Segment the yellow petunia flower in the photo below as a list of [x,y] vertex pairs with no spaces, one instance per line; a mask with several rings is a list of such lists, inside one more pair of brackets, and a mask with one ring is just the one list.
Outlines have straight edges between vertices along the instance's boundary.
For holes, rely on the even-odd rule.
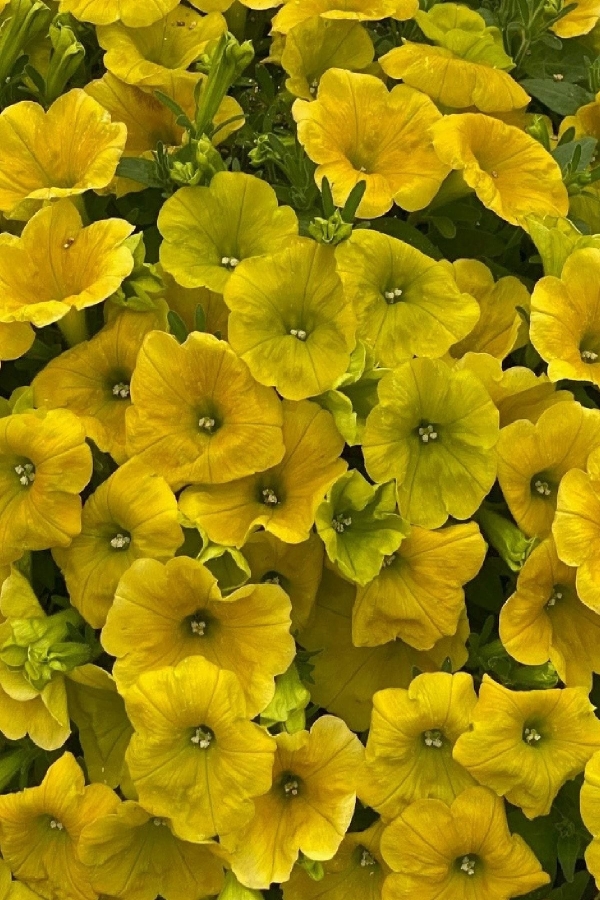
[[335,265],[335,257],[332,248],[310,240],[298,239],[276,254],[248,260],[235,269],[225,288],[224,299],[230,310],[228,334],[232,347],[247,364],[256,380],[265,385],[274,385],[279,393],[288,400],[299,400],[318,395],[332,388],[348,367],[355,344],[355,315],[351,304],[345,295]]
[[414,17],[425,36],[434,42],[434,46],[408,41],[386,53],[379,61],[386,74],[424,92],[437,103],[453,109],[475,108],[488,113],[512,111],[526,107],[531,97],[506,71],[514,67],[512,60],[504,52],[501,32],[496,28],[487,27],[482,15],[461,4],[446,3],[432,8],[427,12],[419,11]]
[[465,663],[468,655],[464,645],[470,631],[465,614],[461,617],[456,635],[439,641],[429,652],[419,652],[398,639],[374,648],[355,647],[352,642],[352,610],[356,593],[356,586],[344,580],[325,567],[316,600],[313,614],[307,626],[300,631],[298,638],[300,644],[309,651],[319,651],[311,661],[314,666],[310,688],[313,702],[334,714],[342,717],[354,731],[364,731],[369,727],[373,694],[382,689],[394,687],[409,687],[415,667],[423,672],[439,670],[446,659],[450,659],[452,670],[457,670]]
[[350,823],[355,808],[357,767],[362,763],[364,750],[358,739],[341,720],[331,716],[323,716],[316,720],[310,731],[278,734],[271,790],[255,800],[256,811],[253,819],[232,838],[231,868],[243,885],[256,889],[267,889],[272,882],[286,882],[300,851],[313,860],[329,860],[335,855]]
[[33,380],[34,403],[38,406],[68,409],[80,418],[88,436],[101,451],[110,453],[117,463],[122,464],[127,458],[125,447],[125,414],[130,405],[130,383],[139,350],[146,334],[155,329],[161,329],[166,323],[164,315],[158,312],[141,313],[123,310],[116,318],[102,329],[90,340],[79,344],[52,360]]
[[400,513],[412,523],[431,529],[443,525],[449,515],[459,519],[470,518],[493,485],[496,475],[495,445],[498,439],[498,412],[481,382],[471,372],[452,369],[442,360],[413,359],[396,368],[378,383],[379,403],[368,416],[364,436],[363,449],[367,473],[378,483],[396,478]]
[[190,486],[180,496],[180,508],[186,517],[204,530],[214,543],[242,547],[251,531],[261,527],[288,543],[299,543],[307,540],[315,520],[316,510],[334,481],[346,471],[346,464],[340,457],[344,445],[330,413],[309,401],[283,401],[283,438],[286,450],[281,462],[263,472],[223,484]]
[[432,797],[450,803],[466,788],[476,783],[473,777],[452,758],[452,749],[458,737],[468,729],[471,713],[477,701],[472,676],[463,672],[454,675],[440,672],[422,674],[413,679],[407,689],[393,688],[377,692],[373,698],[373,710],[364,764],[359,776],[358,795],[362,802],[376,810],[387,820],[400,815],[405,807],[414,801]]
[[458,287],[451,268],[430,258],[415,248],[393,237],[375,231],[357,230],[336,251],[338,269],[347,295],[352,301],[357,317],[357,337],[373,349],[376,358],[382,366],[393,367],[415,356],[442,357],[456,341],[470,333],[479,318],[479,307],[473,296]]
[[141,5],[137,0],[59,0],[59,13],[70,13],[74,18],[97,25],[105,25],[120,21],[128,27],[143,27],[153,23],[176,7],[180,0],[155,0]]
[[522,224],[526,215],[566,216],[568,211],[568,196],[559,165],[539,142],[520,129],[492,117],[476,113],[446,116],[432,127],[433,143],[440,160],[453,169],[461,171],[464,180],[485,206],[513,225]]
[[136,455],[177,488],[189,483],[219,484],[262,471],[280,462],[284,454],[281,404],[273,390],[255,382],[244,362],[238,358],[229,345],[211,335],[193,332],[181,346],[173,336],[156,331],[148,334],[140,351],[131,384],[132,408],[127,411],[127,449],[130,455]]
[[577,402],[558,403],[543,412],[535,424],[525,420],[518,420],[502,429],[498,446],[498,480],[508,506],[519,528],[528,536],[546,537],[550,531],[556,507],[558,487],[562,477],[571,468],[583,468],[590,453],[600,442],[600,411],[581,407]]
[[81,529],[81,501],[79,495],[87,484],[92,474],[92,455],[86,443],[83,427],[73,414],[65,410],[53,410],[9,415],[0,419],[0,565],[19,559],[25,551],[68,546]]
[[294,27],[310,18],[318,15],[325,19],[364,21],[375,21],[391,17],[398,20],[412,19],[418,9],[418,0],[288,0],[275,16],[272,25],[272,32],[286,34]]
[[165,561],[173,556],[183,540],[183,533],[178,523],[176,498],[164,480],[155,475],[137,460],[131,460],[122,466],[96,489],[86,502],[83,509],[81,532],[66,549],[54,549],[54,557],[65,578],[72,603],[94,628],[103,627],[119,580],[135,559],[143,557]]
[[[11,871],[7,864],[2,860],[0,860],[0,900],[39,900],[39,895],[35,893],[23,883],[12,880]],[[0,1],[0,8],[3,6]]]
[[125,757],[141,804],[152,815],[169,817],[176,837],[197,843],[218,835],[223,836],[244,826],[252,817],[254,810],[252,799],[268,791],[271,785],[275,742],[269,734],[247,718],[245,697],[236,676],[199,656],[184,659],[176,666],[142,674],[135,685],[125,695],[127,710],[135,731]]
[[439,264],[452,274],[460,291],[471,295],[477,302],[480,312],[479,319],[474,328],[461,340],[452,345],[450,352],[451,356],[458,359],[468,352],[486,353],[502,361],[515,347],[522,321],[518,308],[527,311],[531,305],[528,291],[519,279],[513,276],[504,276],[495,283],[491,271],[481,262],[471,259],[459,259],[451,263],[445,260]]
[[276,194],[270,185],[254,176],[239,172],[218,172],[213,177],[209,186],[186,187],[178,191],[162,205],[158,220],[158,227],[164,240],[161,245],[160,256],[162,266],[181,285],[188,288],[203,287],[222,293],[232,274],[240,262],[248,258],[277,252],[292,241],[298,230],[297,216],[289,206],[278,207]]
[[100,784],[85,786],[84,774],[71,753],[66,753],[50,766],[41,784],[18,792],[0,796],[0,847],[3,857],[16,877],[47,900],[97,900],[98,895],[89,882],[89,871],[78,858],[76,848],[83,828],[99,817],[111,813],[118,805],[118,798],[110,788]]
[[587,829],[592,835],[593,839],[588,845],[585,852],[585,860],[587,868],[594,878],[597,886],[600,882],[600,817],[599,813],[600,809],[600,753],[596,752],[586,765],[584,782],[580,794],[580,808],[583,821]]
[[4,322],[30,322],[39,327],[58,321],[73,310],[82,310],[103,301],[116,291],[133,269],[133,255],[125,243],[135,227],[120,219],[105,219],[83,227],[80,215],[73,203],[67,199],[42,209],[26,224],[20,237],[6,233],[0,234],[0,318]]
[[[569,38],[587,34],[596,26],[600,18],[600,4],[599,0],[573,0],[575,8],[571,10],[557,22],[552,26],[552,30],[561,38]],[[565,5],[573,5],[570,3]]]
[[476,576],[484,560],[487,548],[477,525],[471,522],[463,525],[452,525],[438,531],[428,530],[415,526],[401,544],[396,552],[386,557],[380,574],[367,585],[358,589],[352,616],[352,632],[354,645],[362,647],[373,647],[399,638],[418,650],[430,650],[441,639],[455,634],[465,609],[464,584]]
[[14,360],[20,358],[29,351],[35,339],[35,332],[29,323],[15,322],[11,323],[0,323],[0,362],[8,360]]
[[576,580],[577,593],[582,602],[596,613],[600,612],[600,568],[598,563],[600,546],[600,450],[596,446],[589,456],[587,462],[587,472],[581,471],[585,463],[583,459],[572,463],[573,468],[564,475],[558,490],[557,508],[552,530],[560,560],[568,565],[577,567]]
[[307,624],[310,618],[321,579],[324,553],[323,544],[315,533],[311,532],[308,539],[298,544],[288,544],[266,531],[259,531],[250,536],[242,549],[251,571],[251,583],[270,583],[280,585],[289,597],[291,602],[291,620],[293,633]]
[[384,830],[381,846],[383,857],[394,873],[386,880],[385,891],[386,900],[436,900],[442,897],[447,900],[509,900],[549,883],[550,879],[522,837],[510,834],[503,802],[489,790],[479,787],[465,789],[450,805],[435,799],[420,800],[412,804]]
[[435,152],[428,134],[429,128],[441,119],[441,114],[430,99],[420,92],[401,84],[388,92],[382,81],[374,76],[352,73],[339,69],[330,69],[321,77],[316,101],[295,100],[292,111],[298,126],[298,138],[311,160],[318,164],[315,176],[318,185],[326,176],[331,184],[335,204],[342,207],[358,181],[366,181],[366,190],[357,212],[358,217],[369,218],[384,215],[394,203],[408,211],[420,210],[427,206],[438,191],[450,168]]
[[[107,112],[81,89],[74,89],[63,95],[45,112],[42,106],[30,101],[23,101],[7,107],[0,115],[0,210],[14,218],[26,219],[39,208],[45,200],[79,195],[86,191],[106,188],[113,178],[126,142],[127,129],[123,123],[112,122]],[[64,136],[73,132],[75,126],[79,137],[78,141],[65,141]]]
[[587,761],[600,746],[600,722],[595,716],[586,688],[578,687],[545,690],[511,691],[484,675],[477,704],[471,716],[471,730],[461,735],[454,746],[453,757],[480,782],[522,809],[527,818],[547,815],[561,786],[582,771]]
[[329,900],[347,900],[352,896],[366,900],[381,900],[384,879],[390,872],[381,855],[380,846],[383,823],[379,820],[363,831],[347,833],[333,859],[324,863],[324,877],[319,881],[315,881],[299,866],[294,867],[289,881],[282,885],[284,900],[316,900],[322,898]]
[[103,895],[126,900],[153,900],[158,895],[167,900],[189,900],[218,894],[223,884],[223,865],[211,848],[217,845],[191,843],[181,840],[174,835],[168,819],[150,816],[137,802],[126,800],[105,815],[98,817],[82,830],[77,849],[79,857],[88,868],[90,881],[96,891]]
[[238,676],[246,699],[248,716],[253,717],[263,710],[272,699],[275,688],[274,677],[285,672],[295,657],[295,645],[290,633],[290,602],[282,588],[272,584],[246,585],[223,598],[215,578],[206,567],[196,560],[183,556],[168,561],[166,565],[151,559],[137,560],[122,577],[102,634],[102,643],[107,652],[116,657],[113,673],[119,687],[126,690],[144,672],[175,665],[187,657],[200,656]]
[[548,661],[554,665],[561,680],[568,686],[582,685],[591,691],[593,672],[600,672],[600,617],[581,602],[577,595],[575,584],[576,570],[559,561],[552,538],[548,538],[535,548],[525,562],[518,576],[516,590],[507,600],[500,613],[499,637],[507,651],[513,658],[526,665],[542,665]]
[[548,364],[548,375],[553,382],[565,379],[591,382],[600,387],[600,289],[597,284],[600,273],[600,249],[586,248],[573,252],[565,262],[560,279],[549,275],[536,283],[532,297],[530,334],[533,346]]
[[221,14],[215,11],[204,17],[180,3],[162,18],[145,27],[130,27],[121,21],[97,27],[98,42],[105,51],[104,66],[114,76],[125,83],[148,89],[159,89],[173,97],[185,89],[184,85],[195,86],[202,77],[199,72],[191,72],[187,69],[204,53],[209,43],[217,40],[228,29],[225,20]]
[[331,68],[345,69],[351,71],[358,71],[366,68],[372,63],[374,55],[374,46],[367,30],[356,21],[346,20],[328,20],[317,15],[298,23],[286,36],[285,45],[281,58],[281,64],[288,75],[285,85],[288,91],[297,97],[311,100],[316,93],[319,81],[324,73]]

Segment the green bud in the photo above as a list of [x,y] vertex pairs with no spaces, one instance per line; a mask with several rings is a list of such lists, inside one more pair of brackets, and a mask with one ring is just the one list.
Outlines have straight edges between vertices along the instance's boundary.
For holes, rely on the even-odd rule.
[[301,852],[297,861],[297,865],[304,870],[313,881],[321,881],[325,875],[323,864],[319,861],[312,860]]
[[296,665],[293,662],[286,672],[276,677],[275,682],[275,695],[260,717],[261,724],[269,727],[282,722],[290,734],[301,730],[305,727],[305,709],[310,700],[310,693],[301,681]]
[[487,540],[494,548],[512,571],[519,571],[534,547],[538,542],[537,538],[527,538],[518,528],[503,515],[492,510],[489,505],[483,504],[474,517],[479,524]]
[[85,48],[77,39],[73,29],[58,20],[51,25],[49,34],[53,49],[47,74],[45,79],[46,83],[46,92],[45,101],[49,105],[62,94],[68,82],[80,66],[85,56]]
[[17,61],[24,51],[27,44],[46,30],[52,17],[51,10],[40,0],[13,0],[5,12],[4,20],[0,28],[0,84],[4,83],[9,77]]
[[511,673],[511,685],[519,688],[528,689],[547,689],[555,687],[559,680],[558,673],[550,661],[542,665],[532,666],[516,666]]
[[535,115],[531,124],[525,129],[527,133],[540,143],[548,152],[551,152],[550,134],[548,128],[546,118],[541,115]]
[[220,894],[218,896],[217,900],[262,900],[263,896],[261,892],[246,887],[240,884],[233,873],[234,872],[228,871],[225,877],[225,882]]
[[241,45],[232,34],[228,33],[222,36],[217,44],[211,59],[209,74],[205,82],[200,84],[198,103],[195,124],[195,133],[199,136],[203,135],[209,131],[222,101],[233,84],[253,59],[254,53],[252,43],[248,40]]
[[320,217],[315,217],[308,227],[309,234],[319,243],[336,245],[349,238],[352,233],[352,225],[344,221],[342,218],[340,210],[336,210],[333,215],[327,219]]

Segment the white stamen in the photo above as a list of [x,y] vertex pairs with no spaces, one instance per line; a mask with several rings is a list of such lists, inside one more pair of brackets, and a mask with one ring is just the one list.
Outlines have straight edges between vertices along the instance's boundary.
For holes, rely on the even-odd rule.
[[538,731],[534,728],[525,728],[523,734],[523,741],[530,745],[534,744],[540,741],[542,737]]
[[63,249],[66,250],[70,249],[70,248],[74,243],[75,242],[75,238],[68,238],[63,245]]
[[460,869],[468,875],[472,877],[475,873],[475,861],[470,856],[466,855],[462,858]]
[[307,338],[307,331],[300,329],[290,329],[290,335],[295,337],[299,340],[304,342]]
[[167,821],[165,818],[161,818],[155,817],[157,818],[153,818],[153,824],[158,827],[167,825]]
[[315,78],[311,83],[309,87],[309,91],[311,95],[315,95],[317,92],[318,86],[318,82]]
[[215,419],[211,417],[207,416],[202,416],[198,421],[198,427],[208,433],[212,433],[215,427],[216,423]]
[[115,397],[119,397],[121,399],[125,399],[129,398],[130,394],[130,388],[128,384],[123,382],[119,382],[112,387],[112,393]]
[[119,533],[111,539],[110,544],[113,549],[123,549],[129,546],[131,542],[131,538],[127,535],[121,534],[123,533]]
[[281,580],[279,575],[273,575],[273,576],[266,578],[262,579],[262,583],[269,584],[279,585],[281,584]]
[[190,628],[193,634],[200,636],[204,636],[206,629],[206,621],[200,621],[196,619],[192,619],[190,622]]
[[546,497],[551,495],[551,490],[548,483],[539,479],[535,481],[534,486],[537,492],[541,495]]
[[287,796],[297,796],[299,792],[299,784],[297,780],[292,779],[284,784],[284,791]]
[[222,265],[228,268],[233,269],[239,265],[240,260],[234,257],[228,257],[224,256],[226,257],[222,257],[221,262]]
[[384,296],[387,301],[391,303],[398,300],[403,294],[403,290],[400,288],[395,288],[384,292]]
[[196,745],[201,749],[205,749],[209,748],[213,740],[213,736],[211,732],[204,728],[198,727],[191,739],[191,742]]
[[563,593],[555,589],[546,604],[546,607],[549,608],[553,607],[557,602],[563,598]]
[[589,350],[585,350],[581,352],[581,357],[583,361],[588,362],[594,362],[598,360],[599,356],[596,352]]
[[382,568],[387,568],[393,564],[397,557],[397,553],[393,553],[384,557],[382,563]]
[[64,830],[64,825],[59,821],[53,818],[50,822],[50,827],[51,829],[60,831]]
[[434,441],[438,439],[438,434],[435,430],[435,427],[430,424],[425,426],[419,427],[418,433],[423,443],[427,443],[430,441]]
[[369,851],[363,848],[360,863],[361,867],[372,866],[376,864],[376,860]]
[[271,488],[267,488],[262,491],[263,503],[267,505],[273,506],[278,504],[279,500],[275,492]]
[[35,481],[35,466],[31,463],[27,463],[15,466],[14,469],[15,473],[19,476],[19,482],[24,486],[29,486]]
[[443,737],[441,732],[437,729],[425,731],[423,735],[423,740],[426,746],[432,748],[439,749],[443,747]]
[[343,533],[347,527],[349,527],[352,523],[352,519],[350,516],[346,516],[342,513],[341,513],[333,519],[332,524],[333,529],[338,533]]

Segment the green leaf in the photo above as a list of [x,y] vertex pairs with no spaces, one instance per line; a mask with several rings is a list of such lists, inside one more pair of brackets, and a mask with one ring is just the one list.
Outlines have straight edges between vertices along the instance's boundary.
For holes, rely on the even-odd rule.
[[393,218],[380,218],[372,222],[370,226],[371,230],[390,235],[419,250],[434,259],[439,260],[442,258],[442,254],[438,248],[431,242],[427,236],[414,226],[401,219]]
[[201,304],[198,304],[195,309],[194,322],[194,330],[198,332],[206,332],[206,315],[204,309]]
[[175,311],[170,310],[167,317],[170,331],[176,338],[181,345],[188,337],[187,327],[179,315]]
[[576,834],[563,834],[558,837],[557,848],[558,860],[565,878],[570,884],[574,879],[575,871],[575,867],[581,851],[581,838]]
[[564,116],[575,114],[579,107],[593,101],[594,97],[590,92],[579,86],[565,81],[556,81],[549,79],[530,78],[522,81],[521,84],[524,89],[551,110]]
[[187,129],[187,130],[191,130],[193,126],[191,121],[181,106],[174,101],[171,97],[159,90],[155,90],[154,94],[157,99],[172,112],[176,119],[178,125]]
[[443,216],[428,216],[428,221],[442,236],[448,240],[452,240],[456,237],[457,231],[456,225],[454,223],[450,218]]
[[138,158],[131,157],[121,158],[115,174],[119,177],[126,178],[151,187],[163,187],[157,176],[157,170],[154,161]]
[[556,888],[549,894],[545,895],[547,900],[581,900],[590,881],[590,875],[585,871],[580,871],[574,877],[573,881]]
[[365,193],[367,185],[364,180],[357,183],[352,190],[345,204],[341,213],[342,219],[347,223],[353,223],[356,213],[356,212]]
[[595,154],[597,143],[596,139],[589,137],[585,137],[566,143],[562,143],[556,147],[552,154],[554,158],[558,163],[563,171],[569,167],[571,172],[580,171],[584,171],[591,163]]

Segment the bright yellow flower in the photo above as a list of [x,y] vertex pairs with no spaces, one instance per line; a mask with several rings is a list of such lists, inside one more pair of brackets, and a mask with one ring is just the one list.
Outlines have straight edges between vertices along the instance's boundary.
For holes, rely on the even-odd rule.
[[351,352],[355,345],[355,315],[351,304],[345,295],[335,265],[335,257],[332,248],[310,240],[298,239],[279,253],[246,261],[236,268],[225,288],[224,299],[231,312],[229,319],[229,339],[233,348],[247,364],[256,380],[263,384],[274,385],[282,396],[291,400],[302,400],[331,389],[348,368]]
[[510,834],[503,802],[489,790],[479,787],[465,789],[448,807],[443,801],[433,799],[419,800],[407,808],[384,832],[381,845],[383,857],[394,872],[386,881],[385,892],[386,900],[437,900],[466,900],[509,900],[549,883],[550,879],[522,837]]
[[430,650],[442,638],[454,635],[465,609],[463,584],[474,578],[483,563],[487,547],[477,525],[471,522],[463,525],[452,525],[438,531],[432,531],[414,526],[408,537],[403,540],[396,552],[386,557],[380,574],[364,587],[359,587],[353,611],[352,622],[353,643],[357,646],[377,646],[399,638],[418,650]]
[[164,480],[155,475],[137,460],[132,460],[122,466],[96,489],[86,502],[83,509],[81,532],[66,549],[54,550],[54,557],[64,576],[72,603],[94,628],[103,627],[120,578],[136,558],[144,557],[165,561],[172,557],[183,540],[183,533],[178,523],[176,498]]
[[453,752],[454,759],[467,769],[478,781],[521,808],[528,818],[547,815],[558,791],[564,783],[582,771],[587,761],[600,746],[600,722],[595,716],[586,688],[578,687],[545,690],[511,691],[484,675],[477,704],[471,716],[471,730],[458,737]]
[[288,544],[266,531],[259,531],[251,535],[243,547],[243,554],[251,568],[251,582],[256,583],[271,583],[280,585],[289,597],[292,605],[291,616],[293,633],[306,625],[310,618],[321,579],[324,552],[322,543],[314,532],[310,533],[308,540],[298,544]]
[[352,642],[352,610],[356,593],[356,586],[338,577],[325,566],[311,619],[298,636],[299,643],[309,651],[319,651],[311,661],[314,666],[310,688],[313,702],[344,719],[354,731],[364,731],[369,727],[373,694],[385,688],[396,687],[406,688],[412,680],[414,667],[423,672],[439,670],[446,659],[450,659],[453,672],[465,664],[468,655],[464,645],[470,631],[465,615],[461,618],[456,635],[439,641],[430,651],[420,653],[398,639],[374,648],[355,647]]
[[373,698],[373,710],[364,765],[359,778],[358,794],[362,802],[373,808],[388,820],[400,814],[413,801],[432,797],[450,804],[460,792],[475,783],[473,777],[452,758],[452,749],[458,737],[468,729],[471,713],[477,701],[471,675],[462,672],[454,675],[440,672],[417,675],[406,689],[394,688],[377,692]]
[[446,116],[432,127],[434,147],[440,159],[453,169],[460,170],[465,181],[485,206],[513,225],[520,225],[526,215],[566,216],[568,211],[568,196],[558,164],[539,142],[518,128],[486,115],[474,113]]
[[122,22],[98,26],[97,31],[99,44],[105,50],[104,65],[111,74],[125,83],[145,88],[159,89],[172,96],[185,89],[182,83],[186,82],[193,87],[202,77],[200,73],[186,71],[203,54],[210,41],[215,41],[227,30],[226,22],[222,15],[216,11],[204,17],[180,3],[165,16],[145,27],[130,27]]
[[328,20],[317,15],[298,23],[287,35],[281,60],[281,64],[289,76],[286,81],[286,88],[294,95],[310,101],[316,93],[320,78],[329,68],[336,68],[357,71],[364,69],[373,62],[374,50],[368,31],[356,21]]
[[293,114],[298,126],[298,138],[310,158],[318,165],[315,175],[318,185],[326,176],[332,187],[335,203],[342,207],[357,182],[365,180],[367,188],[356,214],[364,218],[381,216],[391,208],[394,202],[403,209],[413,211],[425,208],[436,194],[450,169],[436,154],[428,134],[429,128],[441,119],[441,114],[429,98],[412,88],[400,84],[389,93],[382,81],[374,76],[352,73],[339,69],[330,69],[321,78],[316,101],[295,100]]
[[587,472],[581,471],[585,463],[583,459],[572,463],[573,468],[565,474],[559,486],[556,516],[552,528],[559,557],[566,564],[577,567],[576,582],[577,593],[582,602],[596,613],[600,612],[600,450],[596,447],[587,459]]
[[479,321],[468,335],[453,345],[450,349],[451,356],[458,359],[468,352],[485,353],[502,360],[515,348],[522,321],[517,307],[527,311],[530,305],[529,293],[523,284],[514,276],[501,277],[496,283],[491,272],[482,262],[471,259],[459,259],[452,263],[444,260],[439,264],[451,272],[460,291],[470,295],[477,301],[480,312]]
[[160,256],[162,266],[181,285],[188,288],[203,287],[222,293],[236,267],[245,259],[276,252],[292,241],[298,230],[297,218],[292,209],[286,206],[278,207],[276,194],[270,185],[254,176],[245,173],[218,172],[207,187],[186,187],[176,192],[162,207],[158,220],[158,227],[164,240],[161,245]]
[[530,98],[520,85],[505,71],[514,67],[511,58],[504,52],[501,33],[497,28],[488,28],[482,16],[462,4],[447,3],[432,7],[428,12],[418,11],[414,17],[422,31],[435,45],[405,41],[402,46],[393,49],[379,60],[386,74],[424,92],[437,103],[455,109],[474,107],[488,113],[510,111],[527,106]]
[[525,420],[518,420],[502,429],[498,446],[498,479],[506,501],[517,524],[527,536],[545,537],[550,531],[556,507],[558,486],[564,474],[573,468],[583,468],[590,453],[600,442],[600,411],[581,407],[576,401],[556,404],[543,412],[535,424]]
[[597,887],[600,882],[600,769],[600,753],[596,752],[586,765],[584,782],[580,794],[580,806],[582,819],[587,829],[591,832],[593,839],[586,849],[585,854],[586,866],[596,881]]
[[470,518],[492,486],[496,476],[496,458],[494,447],[498,439],[498,412],[480,381],[471,372],[452,369],[443,361],[420,358],[403,364],[384,377],[378,387],[379,403],[368,416],[363,446],[366,469],[371,478],[379,482],[397,479],[399,512],[412,523],[431,529],[443,525],[449,515],[459,519]]
[[324,875],[323,880],[315,881],[299,866],[294,867],[289,881],[282,885],[284,900],[340,900],[346,900],[350,897],[356,897],[362,900],[381,900],[383,883],[389,871],[381,856],[380,845],[383,828],[382,820],[378,820],[362,832],[347,832],[334,858],[323,863]]
[[532,297],[530,334],[532,343],[544,360],[548,362],[548,375],[553,382],[565,379],[580,381],[589,381],[600,387],[600,288],[598,284],[600,273],[600,250],[589,248],[574,251],[565,262],[560,279],[549,275],[537,282]]
[[0,361],[14,360],[19,358],[29,351],[35,339],[35,332],[29,323],[14,322],[12,323],[0,323]]
[[284,4],[281,10],[275,15],[272,25],[272,32],[286,34],[295,26],[314,16],[320,16],[325,19],[369,21],[384,19],[390,17],[400,20],[406,20],[412,18],[418,9],[418,0],[291,0]]
[[281,403],[272,389],[256,383],[244,362],[239,359],[228,344],[204,333],[193,332],[181,346],[173,336],[156,331],[147,335],[139,354],[131,385],[132,408],[127,412],[127,448],[130,455],[136,455],[178,488],[189,483],[219,484],[262,471],[279,463],[284,455]]
[[0,796],[0,847],[2,854],[15,876],[47,900],[96,900],[98,894],[90,884],[88,870],[77,857],[76,848],[83,828],[97,818],[113,811],[120,802],[112,790],[104,785],[96,784],[85,786],[84,774],[71,753],[65,753],[48,770],[40,786],[27,788],[19,792]]
[[216,835],[224,836],[244,826],[252,817],[254,810],[252,799],[268,791],[271,785],[275,741],[268,733],[247,719],[245,698],[236,676],[199,656],[184,659],[176,666],[142,674],[135,685],[125,695],[127,710],[135,731],[125,757],[142,806],[154,815],[171,818],[174,833],[183,840],[202,842]]
[[173,10],[178,4],[179,0],[154,0],[140,4],[139,0],[59,0],[59,13],[69,13],[77,19],[97,25],[106,25],[119,21],[128,27],[137,28],[150,25]]
[[373,349],[376,358],[382,366],[393,367],[414,356],[442,357],[454,343],[470,333],[479,319],[479,307],[473,296],[458,287],[450,266],[432,259],[410,245],[385,234],[361,229],[354,231],[349,240],[339,246],[336,253],[339,270],[347,296],[352,300],[357,317],[357,336]]
[[281,733],[276,736],[277,745],[271,790],[255,801],[256,811],[253,819],[233,839],[234,851],[231,856],[231,866],[235,875],[243,884],[256,889],[267,889],[272,882],[287,881],[300,851],[313,860],[329,860],[336,853],[350,823],[355,807],[357,770],[362,761],[364,750],[358,739],[341,720],[331,716],[323,716],[316,720],[310,731],[301,731],[294,734]]
[[578,598],[575,585],[576,570],[562,563],[558,558],[553,540],[548,538],[535,548],[519,572],[516,589],[504,605],[500,614],[500,638],[507,651],[513,658],[526,665],[542,665],[549,660],[555,667],[561,680],[568,686],[582,685],[591,691],[593,672],[600,672],[600,616],[589,609]]
[[[13,881],[11,875],[10,869],[4,861],[0,859],[0,900],[39,900],[39,895],[34,893],[27,886],[20,882]],[[0,8],[3,6],[0,1]]]
[[122,577],[102,635],[102,643],[107,652],[116,657],[113,673],[120,687],[127,688],[144,672],[175,665],[189,656],[202,656],[219,667],[234,672],[239,678],[247,703],[248,717],[254,717],[268,705],[274,694],[274,677],[285,672],[295,657],[295,645],[290,633],[290,601],[282,588],[272,584],[246,585],[223,598],[215,578],[206,567],[196,560],[183,556],[171,560],[165,565],[150,559],[137,560]]
[[81,501],[79,495],[90,479],[92,471],[92,455],[86,443],[83,427],[73,414],[65,410],[55,410],[48,412],[30,412],[0,417],[0,565],[18,559],[26,550],[41,550],[51,547],[66,547],[81,530]]
[[94,888],[103,895],[126,900],[153,900],[159,894],[165,900],[189,900],[211,896],[220,892],[223,882],[223,865],[212,851],[214,845],[190,843],[175,837],[168,819],[153,817],[136,802],[126,800],[109,813],[97,818],[83,829],[78,846],[78,853],[82,861],[90,870],[90,880]]
[[165,286],[163,297],[171,310],[178,314],[186,326],[189,332],[196,330],[196,310],[201,306],[204,317],[204,330],[208,333],[227,341],[229,311],[223,300],[222,295],[203,287],[197,288],[186,288],[179,285],[172,276],[165,272],[159,267],[160,274]]
[[139,350],[146,334],[151,330],[164,327],[165,317],[158,312],[141,313],[124,310],[89,341],[80,343],[52,360],[33,380],[34,400],[37,406],[68,409],[80,418],[88,436],[101,451],[110,453],[118,464],[123,463],[127,457],[125,449],[125,414],[130,405],[130,383]]
[[[566,38],[576,37],[581,35],[588,34],[597,24],[600,18],[600,4],[599,0],[572,0],[576,7],[571,10],[551,28],[559,37]],[[564,4],[571,6],[572,4]]]
[[186,517],[204,530],[213,542],[241,547],[251,532],[261,526],[287,543],[298,543],[307,540],[315,520],[316,510],[334,481],[346,470],[346,464],[340,457],[344,445],[330,413],[309,401],[293,402],[283,401],[283,438],[286,450],[281,463],[263,472],[224,484],[193,486],[186,489],[180,497],[180,508]]
[[[8,213],[15,218],[26,219],[48,199],[68,197],[107,187],[113,178],[126,141],[127,130],[124,124],[111,121],[110,116],[96,101],[82,90],[74,89],[63,95],[45,112],[42,106],[30,101],[23,101],[7,107],[0,115],[0,211]],[[78,141],[65,141],[65,135],[73,133],[75,127],[79,136]]]

